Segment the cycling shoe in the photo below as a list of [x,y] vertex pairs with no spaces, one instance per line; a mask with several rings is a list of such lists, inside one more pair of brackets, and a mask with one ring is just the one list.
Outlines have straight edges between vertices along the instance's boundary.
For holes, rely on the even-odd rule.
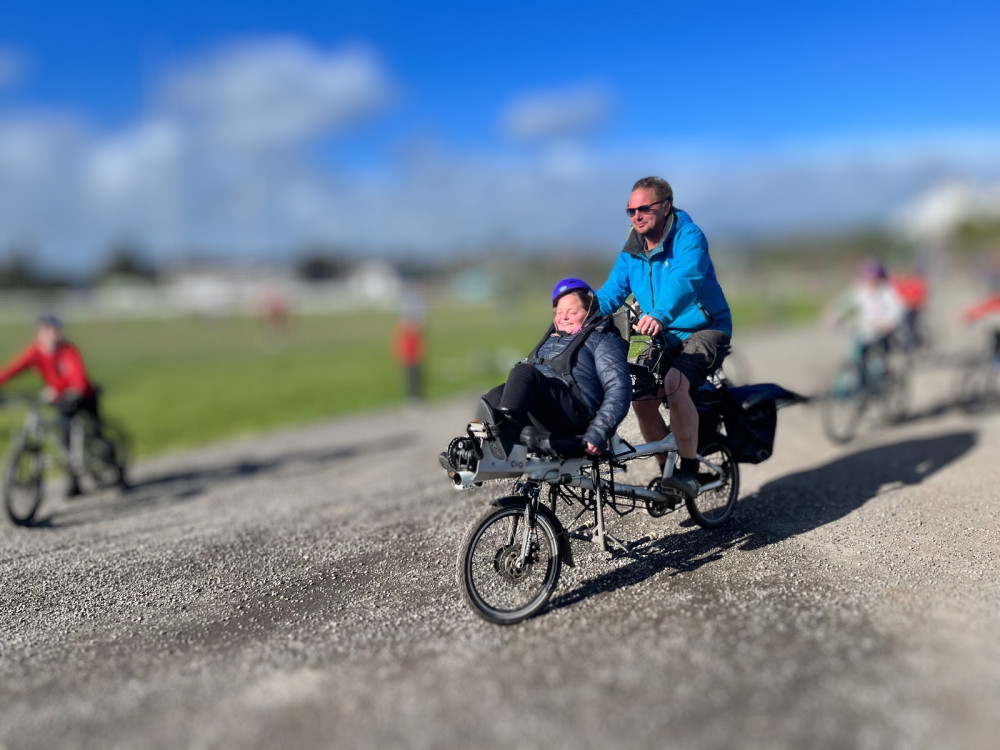
[[661,480],[661,487],[682,492],[686,497],[693,498],[697,497],[700,492],[701,486],[696,475],[682,469],[676,469],[670,477],[666,477]]

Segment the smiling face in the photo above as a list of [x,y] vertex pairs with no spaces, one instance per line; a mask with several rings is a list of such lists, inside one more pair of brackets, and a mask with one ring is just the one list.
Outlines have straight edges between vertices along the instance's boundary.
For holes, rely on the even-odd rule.
[[660,199],[652,188],[639,188],[631,193],[627,206],[628,211],[634,210],[630,218],[631,223],[637,233],[643,236],[654,245],[660,241],[664,232],[671,207],[671,201]]
[[577,292],[570,292],[559,298],[555,307],[554,324],[557,331],[568,333],[573,333],[580,329],[587,317],[589,306]]

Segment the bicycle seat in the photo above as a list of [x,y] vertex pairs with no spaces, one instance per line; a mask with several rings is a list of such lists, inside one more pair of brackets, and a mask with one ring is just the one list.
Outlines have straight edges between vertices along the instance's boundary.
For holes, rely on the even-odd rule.
[[521,430],[520,441],[531,451],[553,458],[575,458],[585,455],[585,446],[582,435],[574,435],[554,433],[533,425],[528,425]]

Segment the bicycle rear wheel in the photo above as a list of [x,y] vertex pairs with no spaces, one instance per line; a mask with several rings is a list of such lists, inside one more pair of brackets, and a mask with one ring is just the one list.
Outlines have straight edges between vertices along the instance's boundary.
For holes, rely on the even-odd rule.
[[883,421],[891,424],[903,421],[907,414],[909,403],[909,381],[905,373],[893,371],[883,375],[880,384],[880,390],[878,398],[874,400]]
[[525,508],[524,504],[491,509],[470,529],[461,547],[458,570],[459,584],[464,597],[476,614],[492,623],[506,625],[517,623],[539,612],[546,604],[557,585],[561,569],[561,560],[557,531],[547,516],[538,513],[528,546],[529,552],[526,559],[522,557],[526,533],[530,532],[525,521]]
[[91,435],[86,438],[84,445],[84,465],[87,473],[92,479],[98,488],[103,489],[124,484],[124,470],[117,457],[116,449],[113,443],[101,435]]
[[824,431],[830,440],[837,443],[847,443],[855,437],[858,427],[867,405],[867,392],[861,381],[858,364],[849,362],[840,366],[835,375],[832,386],[822,404],[822,416]]
[[12,522],[18,525],[31,525],[43,498],[43,486],[44,458],[39,448],[20,445],[14,447],[4,471],[3,496],[7,513]]
[[[702,462],[699,472],[699,482],[712,488],[703,490],[695,497],[686,499],[686,507],[693,520],[700,526],[707,529],[717,528],[730,518],[738,498],[740,485],[739,466],[730,448],[718,437],[717,437],[706,442],[699,452]],[[717,469],[708,466],[705,462],[713,464]]]
[[963,411],[968,414],[982,413],[1000,407],[1000,374],[994,361],[990,360],[978,362],[967,367],[961,376],[958,388],[958,404]]

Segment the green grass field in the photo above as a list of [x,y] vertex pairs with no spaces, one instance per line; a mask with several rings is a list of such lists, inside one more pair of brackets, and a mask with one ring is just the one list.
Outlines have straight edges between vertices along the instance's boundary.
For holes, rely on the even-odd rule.
[[[106,415],[123,423],[133,435],[137,455],[143,456],[205,443],[214,440],[403,402],[403,375],[393,356],[391,339],[396,317],[388,312],[347,315],[305,316],[296,319],[284,341],[262,336],[256,321],[248,318],[70,322],[66,336],[82,349],[91,377],[104,387],[102,407]],[[513,326],[491,309],[463,309],[432,312],[427,321],[426,393],[429,399],[494,384],[538,334],[538,325]],[[0,325],[0,350],[9,358],[26,346],[32,333],[30,325]],[[5,386],[5,390],[37,393],[42,381],[29,371]],[[4,437],[16,426],[22,414],[11,408],[0,419]]]
[[[364,313],[298,317],[282,343],[262,336],[257,323],[251,318],[141,320],[69,321],[66,336],[80,346],[93,379],[104,387],[103,408],[107,416],[122,422],[133,435],[137,456],[147,456],[231,437],[404,402],[403,375],[393,356],[391,340],[396,318],[393,313]],[[426,395],[430,400],[461,392],[481,392],[502,381],[510,367],[532,347],[545,328],[549,312],[543,300],[540,304],[459,306],[431,306],[427,319]],[[0,358],[10,358],[27,344],[32,334],[31,325],[1,324],[0,329]],[[766,322],[773,304],[733,299],[738,327],[742,318],[754,325]],[[36,375],[26,372],[4,388],[35,394],[42,386]],[[16,427],[21,415],[11,408],[0,414],[0,441]],[[799,303],[791,305],[795,317],[806,318],[814,311]]]

